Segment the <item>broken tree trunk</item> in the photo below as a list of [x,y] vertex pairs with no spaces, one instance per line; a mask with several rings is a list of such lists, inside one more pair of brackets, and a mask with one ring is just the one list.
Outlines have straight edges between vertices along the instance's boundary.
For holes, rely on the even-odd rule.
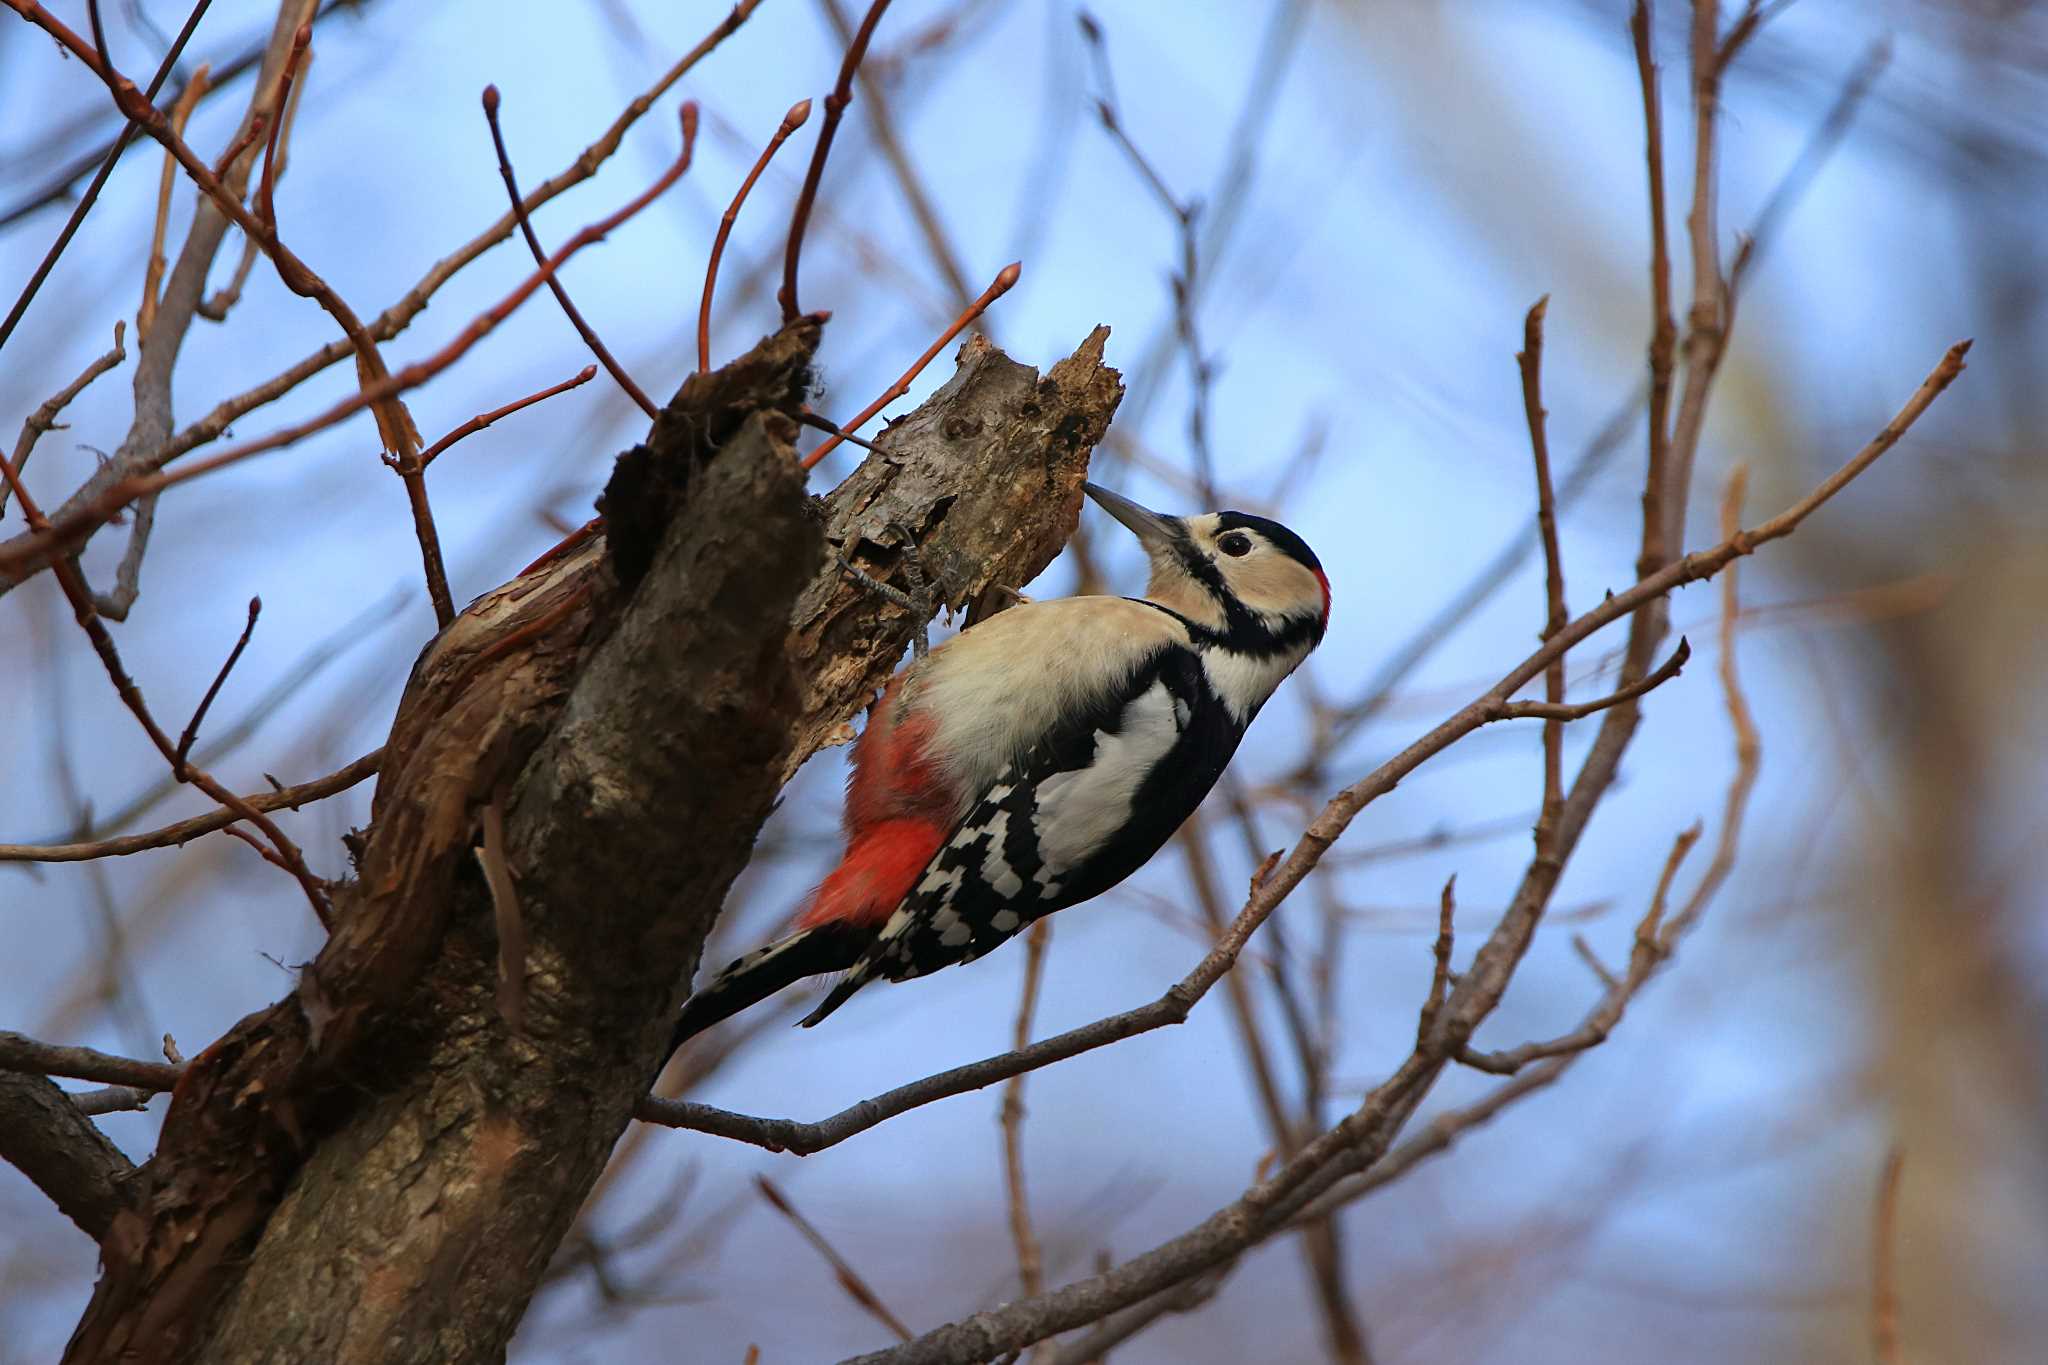
[[[246,1018],[194,1060],[175,1092],[156,1156],[134,1175],[102,1245],[105,1271],[67,1353],[70,1361],[383,1362],[498,1359],[642,1093],[697,954],[786,777],[869,700],[920,623],[845,579],[831,550],[885,577],[901,559],[894,526],[912,531],[941,601],[967,607],[1039,573],[1072,533],[1088,461],[1122,394],[1099,330],[1043,378],[975,338],[962,347],[958,374],[915,413],[877,438],[878,451],[826,499],[806,496],[794,441],[819,322],[801,318],[722,371],[691,376],[642,444],[621,458],[605,497],[606,531],[477,600],[417,662],[390,737],[369,828],[354,842],[359,877],[336,894],[336,930],[287,998]],[[503,828],[490,876],[477,846],[486,822]]]

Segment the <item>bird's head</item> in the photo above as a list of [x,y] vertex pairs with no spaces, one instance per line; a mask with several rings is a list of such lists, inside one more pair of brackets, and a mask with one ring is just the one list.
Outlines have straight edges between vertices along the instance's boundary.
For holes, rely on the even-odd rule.
[[1330,609],[1330,584],[1315,554],[1297,534],[1271,519],[1232,510],[1179,517],[1154,512],[1090,482],[1083,486],[1089,496],[1138,537],[1151,563],[1146,597],[1223,636],[1232,647],[1255,653],[1315,646],[1326,630]]

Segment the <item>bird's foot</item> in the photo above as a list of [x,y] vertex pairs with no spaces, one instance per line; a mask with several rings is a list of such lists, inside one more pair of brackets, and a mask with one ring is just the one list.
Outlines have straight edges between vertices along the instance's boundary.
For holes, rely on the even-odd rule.
[[849,561],[843,554],[838,556],[841,567],[855,582],[876,595],[910,613],[917,626],[912,642],[913,658],[922,660],[929,652],[928,624],[936,614],[939,604],[920,562],[915,537],[899,523],[891,522],[887,526],[899,539],[900,562],[906,587],[898,588],[867,573]]

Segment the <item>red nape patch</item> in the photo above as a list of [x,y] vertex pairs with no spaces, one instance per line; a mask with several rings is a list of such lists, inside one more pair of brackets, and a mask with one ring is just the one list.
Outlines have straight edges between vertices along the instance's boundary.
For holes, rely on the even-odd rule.
[[1321,589],[1323,601],[1322,619],[1326,628],[1330,618],[1332,599],[1330,586],[1326,574],[1319,568],[1313,571]]
[[837,922],[879,928],[908,894],[947,836],[947,828],[920,819],[891,820],[869,827],[853,838],[841,863],[825,879],[797,923],[800,930]]

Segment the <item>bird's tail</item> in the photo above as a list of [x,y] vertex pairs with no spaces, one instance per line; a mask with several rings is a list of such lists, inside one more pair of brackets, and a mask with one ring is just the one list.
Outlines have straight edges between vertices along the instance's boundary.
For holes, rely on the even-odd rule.
[[805,929],[733,961],[706,987],[692,995],[684,1006],[662,1063],[687,1039],[804,977],[848,969],[854,965],[873,935],[843,924],[832,923]]

